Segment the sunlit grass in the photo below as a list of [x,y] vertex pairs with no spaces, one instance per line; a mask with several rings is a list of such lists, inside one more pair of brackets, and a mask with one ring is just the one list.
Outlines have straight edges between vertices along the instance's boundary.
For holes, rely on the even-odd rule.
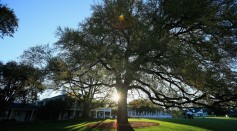
[[[199,127],[197,127],[189,125],[182,124],[169,122],[165,121],[166,120],[170,120],[168,119],[158,119],[160,120],[154,119],[132,119],[129,121],[140,121],[153,122],[161,124],[159,126],[155,126],[143,128],[138,128],[134,130],[139,131],[148,131],[146,130],[153,131],[172,131],[176,130],[185,131],[198,131],[198,130],[202,131],[206,129]],[[182,120],[181,118],[180,120]]]

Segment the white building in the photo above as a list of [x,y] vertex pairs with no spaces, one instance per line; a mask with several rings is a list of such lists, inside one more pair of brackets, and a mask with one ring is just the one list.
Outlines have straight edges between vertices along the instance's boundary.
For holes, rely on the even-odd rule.
[[128,110],[128,117],[135,118],[172,118],[172,115],[161,111],[158,111],[158,110],[154,112],[145,111],[139,112],[135,110],[130,110],[132,109]]
[[112,118],[112,109],[110,108],[99,108],[97,109],[93,109],[89,112],[91,112],[91,117],[94,118]]

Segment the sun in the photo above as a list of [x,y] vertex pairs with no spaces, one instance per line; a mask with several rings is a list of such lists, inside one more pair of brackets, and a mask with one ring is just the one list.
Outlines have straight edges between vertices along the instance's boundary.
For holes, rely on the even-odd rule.
[[119,94],[115,93],[114,93],[112,97],[112,100],[116,102],[118,102],[120,98]]
[[119,21],[122,22],[124,21],[124,15],[120,15],[119,17]]

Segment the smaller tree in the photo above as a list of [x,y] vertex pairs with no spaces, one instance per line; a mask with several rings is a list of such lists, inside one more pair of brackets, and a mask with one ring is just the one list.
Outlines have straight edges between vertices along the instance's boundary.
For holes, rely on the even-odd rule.
[[17,63],[13,61],[9,62],[4,65],[3,63],[0,63],[0,102],[2,106],[0,107],[4,107],[14,102],[18,102],[27,103],[34,102],[37,100],[39,92],[43,91],[44,87],[42,83],[43,79],[42,80],[43,73],[38,69],[28,65],[20,64]]
[[19,57],[21,58],[21,62],[28,65],[32,65],[32,66],[40,68],[41,70],[45,70],[46,67],[48,63],[53,56],[53,55],[55,52],[55,50],[51,48],[50,48],[49,44],[45,44],[47,45],[37,45],[33,47],[31,47],[23,52],[23,54]]
[[16,30],[18,26],[18,19],[15,14],[13,10],[7,7],[6,5],[0,4],[0,38],[3,38],[5,36],[12,36],[10,37],[14,36],[11,34],[15,33]]

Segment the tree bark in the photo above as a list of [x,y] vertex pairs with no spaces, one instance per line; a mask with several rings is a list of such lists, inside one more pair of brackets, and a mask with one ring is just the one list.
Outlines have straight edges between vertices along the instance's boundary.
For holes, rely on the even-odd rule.
[[89,104],[85,102],[84,104],[83,102],[83,109],[82,116],[80,117],[85,118],[89,118],[90,110]]
[[117,91],[120,97],[119,101],[118,102],[118,106],[117,121],[117,131],[133,131],[133,129],[130,125],[128,121],[127,106],[127,93],[128,89],[125,87],[117,87]]

